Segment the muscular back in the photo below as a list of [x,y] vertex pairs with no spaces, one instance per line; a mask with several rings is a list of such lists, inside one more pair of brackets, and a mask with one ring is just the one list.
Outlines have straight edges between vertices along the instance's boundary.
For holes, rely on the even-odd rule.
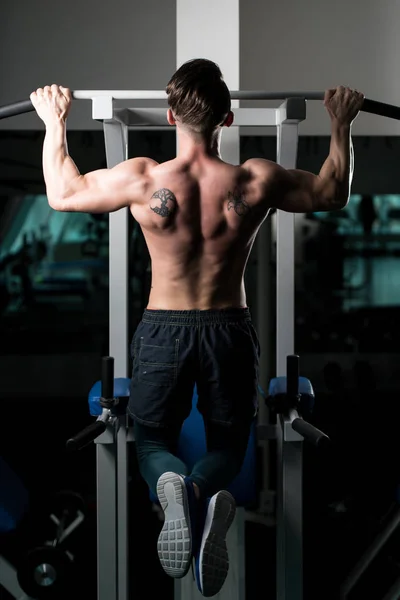
[[142,228],[152,260],[152,287],[149,302],[149,309],[197,309],[220,308],[246,305],[243,277],[247,260],[257,232],[266,215],[266,210],[259,205],[263,193],[247,168],[229,165],[216,158],[202,155],[198,160],[189,162],[179,158],[160,165],[152,163],[148,166],[148,175],[140,192],[142,200],[131,205],[131,212]]
[[229,112],[223,124],[201,134],[184,126],[169,108],[167,114],[168,122],[176,127],[180,148],[178,157],[173,161],[159,165],[148,159],[132,159],[109,169],[101,169],[82,175],[69,155],[66,143],[66,119],[70,108],[72,96],[69,89],[54,85],[41,88],[31,94],[32,104],[46,125],[46,134],[43,149],[43,168],[49,205],[58,211],[100,213],[111,212],[130,206],[133,215],[141,225],[147,241],[152,260],[153,284],[149,306],[170,309],[202,309],[230,306],[243,306],[246,302],[243,281],[244,270],[258,228],[271,207],[291,212],[333,211],[343,208],[348,203],[353,172],[353,154],[351,140],[351,125],[365,100],[362,93],[342,87],[326,91],[324,101],[331,119],[332,129],[330,152],[318,175],[296,169],[287,170],[262,159],[253,159],[241,167],[224,164],[218,157],[221,128],[233,124],[233,113]]

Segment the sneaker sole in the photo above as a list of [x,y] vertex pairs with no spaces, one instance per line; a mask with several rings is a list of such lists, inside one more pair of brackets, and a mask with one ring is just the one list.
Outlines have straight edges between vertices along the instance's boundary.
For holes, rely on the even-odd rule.
[[211,498],[207,512],[200,550],[199,557],[199,577],[202,596],[209,597],[216,595],[221,589],[226,579],[229,569],[229,560],[226,542],[226,535],[234,519],[236,511],[236,504],[231,494],[226,491],[221,491]]
[[157,485],[157,495],[161,506],[164,512],[164,523],[158,539],[157,548],[160,562],[165,572],[170,576],[176,578],[181,578],[185,576],[190,568],[192,556],[192,550],[189,509],[186,487],[183,478],[176,474],[168,472],[163,474],[159,479]]

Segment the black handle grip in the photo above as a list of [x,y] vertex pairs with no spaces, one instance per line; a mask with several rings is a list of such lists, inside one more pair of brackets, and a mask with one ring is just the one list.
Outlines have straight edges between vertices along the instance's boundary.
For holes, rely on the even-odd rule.
[[22,114],[34,111],[34,108],[31,100],[22,101],[0,107],[0,119],[2,119]]
[[299,355],[288,355],[287,358],[287,394],[289,398],[293,399],[298,396],[299,378]]
[[[367,113],[394,119],[396,120],[400,120],[400,107],[395,105],[390,104],[366,98],[364,98],[363,104],[360,112],[365,112]],[[308,100],[319,100],[324,101],[325,92],[299,92],[296,96],[304,98]]]
[[108,400],[113,399],[114,395],[114,357],[103,357],[102,362],[101,384],[102,390],[101,394],[104,399]]
[[397,120],[400,120],[400,107],[393,105],[368,99],[364,99],[363,105],[361,110],[368,113],[390,118]]
[[106,430],[106,424],[102,421],[96,421],[90,425],[73,437],[67,440],[66,444],[67,450],[75,451],[80,449],[84,447],[93,441]]
[[327,446],[330,442],[329,437],[324,433],[306,421],[301,418],[295,418],[292,422],[292,426],[293,430],[303,436],[306,441],[311,443],[317,447],[322,447]]

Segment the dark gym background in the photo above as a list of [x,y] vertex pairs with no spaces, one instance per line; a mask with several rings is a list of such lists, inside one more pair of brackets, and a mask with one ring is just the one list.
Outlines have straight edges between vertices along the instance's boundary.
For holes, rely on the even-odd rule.
[[[399,138],[359,137],[354,139],[356,167],[352,198],[347,208],[337,213],[301,217],[297,226],[296,325],[296,352],[301,356],[301,373],[313,382],[317,399],[313,422],[331,436],[334,446],[328,456],[307,449],[305,476],[306,599],[321,597],[319,585],[325,585],[323,599],[336,598],[339,582],[377,530],[395,499],[397,479],[394,459],[398,454],[397,418],[400,381],[398,362],[400,268],[400,186],[398,176]],[[108,353],[108,216],[93,218],[87,215],[62,215],[48,209],[41,170],[42,132],[4,131],[0,133],[0,384],[0,454],[23,479],[36,507],[55,491],[66,488],[81,492],[90,506],[90,516],[81,534],[86,566],[78,584],[85,587],[85,598],[96,598],[95,501],[95,445],[74,454],[65,453],[65,440],[92,421],[88,414],[87,393],[100,375],[100,357]],[[152,571],[151,584],[155,592],[166,589],[172,599],[172,584],[159,567],[155,544],[160,524],[131,458],[131,563],[136,565],[131,587],[140,599],[144,583],[136,574]],[[274,530],[249,522],[246,532],[247,599],[257,598],[257,587],[272,596],[274,587]],[[141,234],[132,219],[130,247],[130,323],[131,335],[145,305],[150,277],[148,258]],[[82,172],[106,166],[102,131],[70,131],[69,150]],[[131,133],[130,156],[147,155],[162,162],[175,155],[174,131]],[[385,585],[400,572],[400,555],[394,541],[354,595],[360,598],[384,580]],[[298,167],[317,172],[328,152],[328,137],[302,137],[299,144]],[[241,144],[242,161],[254,155],[275,159],[275,137],[242,137]],[[254,271],[256,256],[253,252],[247,279],[251,309],[255,310]],[[1,550],[5,555],[19,552],[8,537]],[[275,291],[273,286],[264,306],[275,309]],[[144,548],[142,532],[151,529],[151,537]],[[265,582],[265,561],[269,561],[270,581]],[[270,268],[274,277],[276,264],[273,259]],[[8,598],[0,588],[0,600]],[[151,592],[147,578],[146,594]]]

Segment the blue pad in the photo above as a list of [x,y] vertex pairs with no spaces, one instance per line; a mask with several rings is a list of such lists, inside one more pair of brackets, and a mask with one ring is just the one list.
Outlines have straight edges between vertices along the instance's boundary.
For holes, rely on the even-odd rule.
[[[280,394],[286,394],[287,382],[286,376],[282,376],[271,379],[269,387],[269,395],[274,396]],[[311,382],[307,378],[303,377],[299,377],[299,393],[302,394],[314,395],[314,393]]]
[[15,530],[28,509],[28,493],[22,482],[16,474],[0,456],[0,533],[3,533]]
[[[301,396],[300,401],[302,409],[312,411],[315,401],[315,394],[310,380],[304,377],[299,377],[298,390]],[[269,396],[274,397],[286,394],[287,388],[287,380],[286,376],[282,376],[271,379],[269,387]]]
[[[196,461],[206,452],[206,442],[203,418],[197,408],[197,391],[195,386],[192,402],[192,412],[183,424],[178,447],[178,455],[188,467],[189,473]],[[239,506],[249,506],[256,503],[256,422],[252,427],[247,450],[241,471],[228,489],[232,494]],[[103,412],[100,404],[101,392],[101,381],[96,381],[89,393],[89,407],[91,416],[98,416]],[[119,398],[125,398],[129,397],[130,378],[115,378],[114,383],[114,397]],[[150,494],[151,501],[157,502],[157,498]]]
[[[102,408],[100,403],[101,395],[101,381],[97,381],[92,387],[89,393],[88,401],[89,403],[89,409],[90,415],[95,416],[100,416],[102,413]],[[130,392],[130,378],[114,378],[114,398],[129,398]],[[126,408],[124,405],[124,410]]]
[[[189,416],[185,421],[182,428],[179,442],[178,451],[179,456],[188,467],[190,473],[194,465],[206,452],[206,440],[203,419],[197,408],[198,394],[195,386],[192,401],[192,410]],[[251,429],[249,441],[244,461],[240,472],[228,488],[228,489],[235,499],[238,506],[249,506],[256,503],[257,490],[256,481],[256,424],[255,419]]]

